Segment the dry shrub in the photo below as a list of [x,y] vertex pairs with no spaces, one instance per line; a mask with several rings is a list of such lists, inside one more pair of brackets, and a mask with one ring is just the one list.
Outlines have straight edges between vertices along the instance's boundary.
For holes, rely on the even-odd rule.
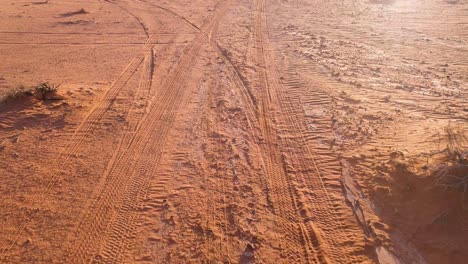
[[11,102],[19,100],[29,96],[33,96],[33,92],[29,89],[27,89],[23,86],[20,86],[13,89],[7,93],[6,94],[2,99],[3,102]]
[[468,191],[468,152],[467,143],[468,141],[463,128],[448,125],[445,129],[445,135],[447,143],[447,147],[444,151],[443,159],[441,159],[441,163],[435,166],[433,173],[435,177],[436,185],[446,188],[461,190],[465,193]]
[[50,85],[47,83],[42,83],[34,88],[34,94],[43,100],[47,100],[51,99],[52,96],[56,94],[58,89],[60,85]]
[[29,88],[25,88],[24,86],[20,86],[9,91],[0,101],[5,103],[14,102],[25,98],[34,96],[41,100],[52,100],[57,98],[56,96],[58,89],[60,85],[51,85],[47,83],[40,83],[42,84]]

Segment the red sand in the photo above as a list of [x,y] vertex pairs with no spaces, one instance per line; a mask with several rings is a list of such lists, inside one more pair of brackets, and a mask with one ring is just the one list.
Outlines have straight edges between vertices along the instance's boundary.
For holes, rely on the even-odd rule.
[[432,1],[204,0],[186,1],[126,0],[76,1],[54,0],[36,2],[3,0],[0,4],[0,95],[6,96],[18,85],[30,86],[44,82],[60,84],[57,101],[27,97],[0,104],[0,263],[266,263],[464,263],[468,257],[467,161],[468,5],[465,1]]

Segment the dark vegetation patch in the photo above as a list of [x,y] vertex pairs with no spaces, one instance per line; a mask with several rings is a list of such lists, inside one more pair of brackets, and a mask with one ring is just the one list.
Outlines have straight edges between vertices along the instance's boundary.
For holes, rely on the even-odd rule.
[[33,5],[38,5],[47,4],[50,2],[47,0],[46,1],[42,1],[32,2]]
[[79,9],[81,10],[73,11],[61,14],[60,16],[63,17],[69,17],[77,15],[87,14],[90,12],[88,12],[83,8]]
[[35,97],[40,100],[57,100],[61,99],[57,94],[58,89],[61,85],[53,85],[46,83],[42,83],[38,85],[28,88],[21,86],[17,87],[6,93],[0,101],[4,103],[7,103],[19,101],[29,97]]

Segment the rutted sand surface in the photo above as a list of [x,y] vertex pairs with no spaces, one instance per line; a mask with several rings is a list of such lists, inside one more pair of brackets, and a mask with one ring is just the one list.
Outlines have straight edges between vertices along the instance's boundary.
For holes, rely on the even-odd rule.
[[0,105],[0,263],[428,263],[463,263],[468,257],[467,183],[453,186],[436,177],[447,170],[467,179],[466,156],[462,157],[456,171],[447,155],[455,150],[466,155],[468,52],[468,4],[463,1],[416,1],[221,0],[187,1],[125,0],[78,1],[1,1],[0,7],[0,95],[17,86],[46,82],[60,84],[61,101],[43,101],[32,98]]

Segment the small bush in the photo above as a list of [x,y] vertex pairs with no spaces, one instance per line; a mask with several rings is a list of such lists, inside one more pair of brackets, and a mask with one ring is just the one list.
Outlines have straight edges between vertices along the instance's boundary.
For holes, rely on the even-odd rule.
[[45,100],[51,99],[51,95],[52,96],[56,94],[59,87],[59,84],[58,86],[54,85],[50,85],[47,83],[42,83],[34,88],[34,94],[40,98],[40,99]]
[[6,94],[2,100],[2,101],[7,102],[17,101],[18,100],[29,96],[33,96],[33,92],[29,89],[24,88],[26,87],[21,86],[16,88],[15,88]]
[[456,128],[449,125],[445,128],[447,140],[447,150],[449,158],[454,161],[458,162],[462,162],[466,161],[467,156],[468,152],[466,148],[466,145],[468,141],[466,136],[462,128]]
[[436,179],[436,185],[448,188],[462,190],[465,194],[468,190],[468,157],[467,138],[462,128],[456,128],[449,125],[445,129],[445,135],[447,142],[444,158],[441,163],[436,166],[433,174]]
[[0,101],[5,103],[17,101],[25,98],[34,96],[41,100],[52,100],[60,98],[56,96],[57,92],[60,85],[51,85],[47,83],[43,83],[37,86],[29,88],[25,88],[23,85],[13,89],[4,96]]

